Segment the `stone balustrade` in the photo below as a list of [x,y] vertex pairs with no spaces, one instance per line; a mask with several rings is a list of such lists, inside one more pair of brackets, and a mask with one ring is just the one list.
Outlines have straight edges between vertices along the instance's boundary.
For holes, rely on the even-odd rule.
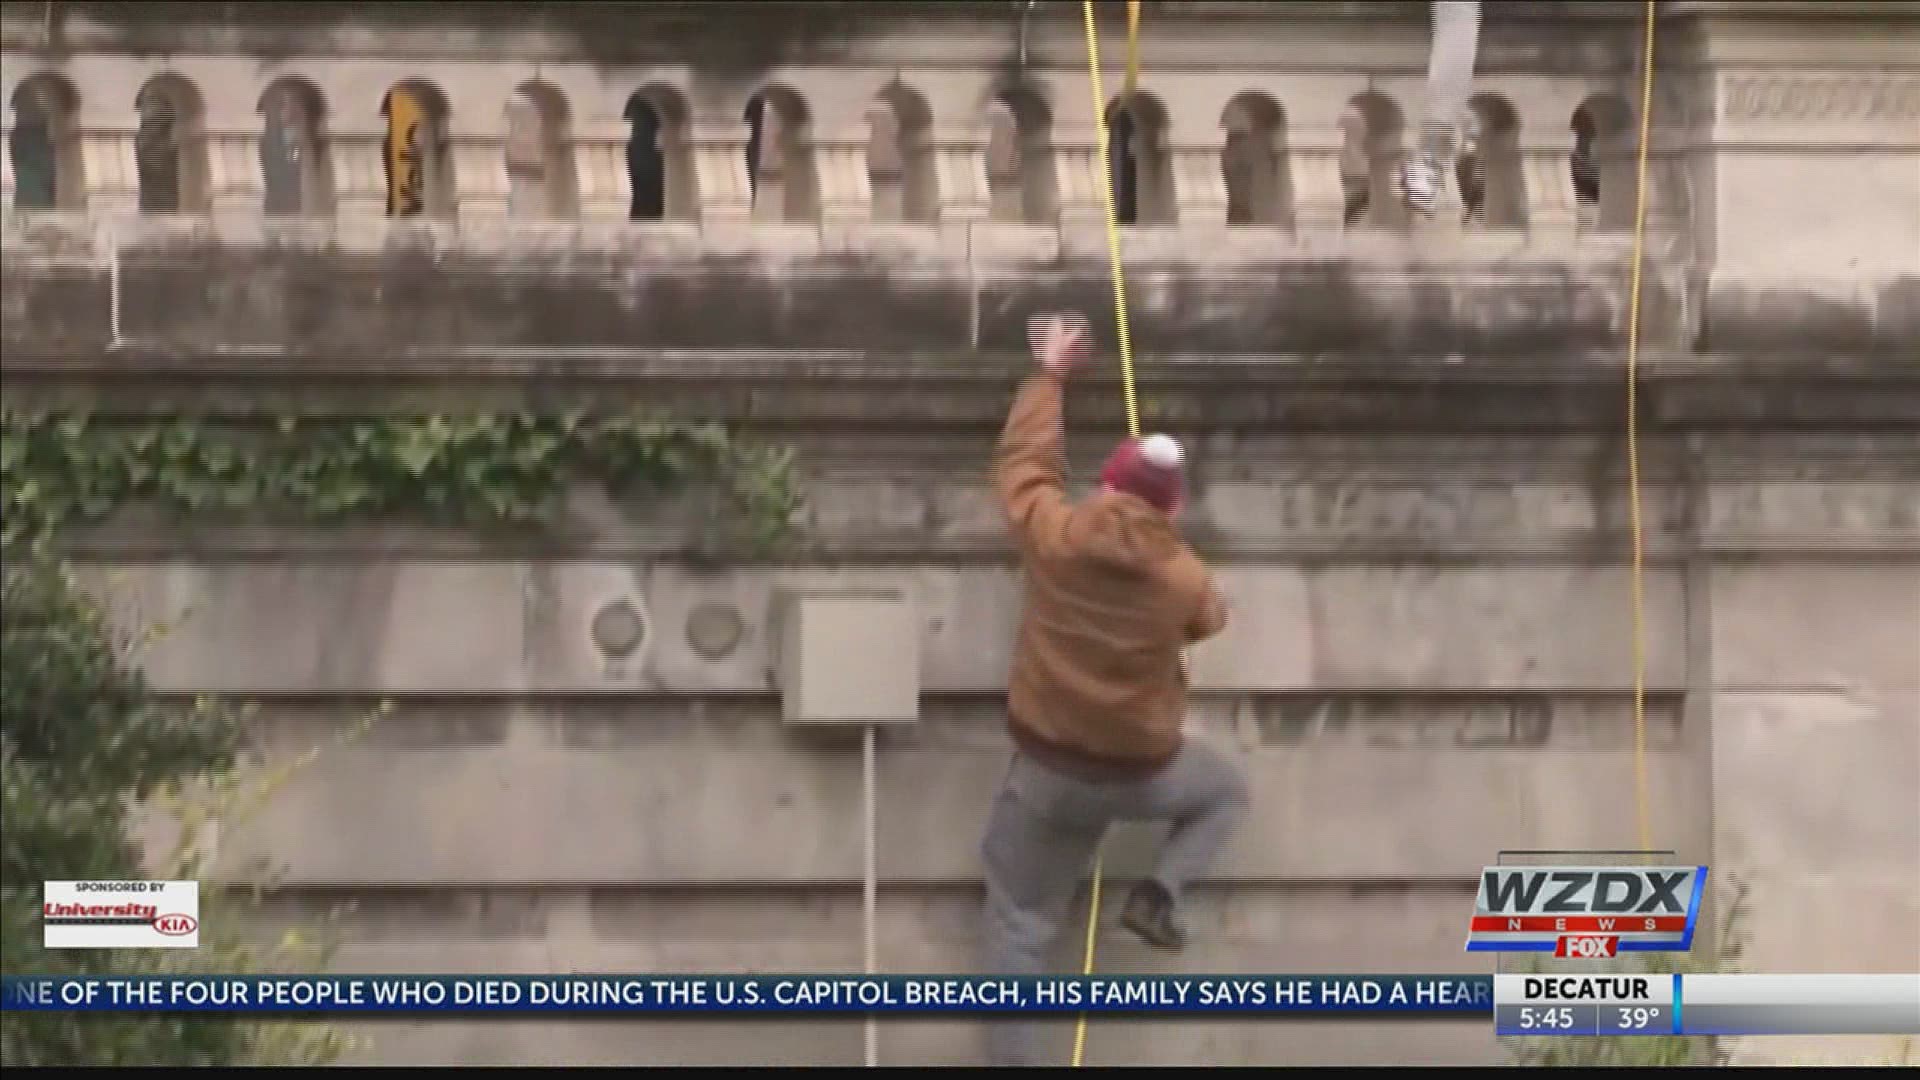
[[[717,89],[712,74],[685,68],[604,69],[586,62],[540,64],[537,76],[504,55],[480,66],[465,58],[288,56],[261,63],[221,54],[85,55],[66,62],[9,50],[5,87],[9,152],[3,194],[9,210],[274,215],[359,218],[412,213],[386,199],[396,148],[409,136],[419,143],[420,217],[461,221],[521,218],[609,223],[636,220],[933,225],[987,219],[993,189],[1017,188],[1016,221],[1039,226],[1102,217],[1101,164],[1087,72],[1058,48],[1014,81],[996,66],[914,62],[789,66]],[[1285,66],[1149,71],[1129,111],[1139,119],[1129,144],[1112,146],[1113,167],[1138,170],[1138,201],[1119,207],[1122,218],[1156,226],[1263,225],[1308,232],[1341,231],[1338,116],[1357,97],[1369,101],[1368,157],[1375,170],[1391,169],[1403,154],[1422,90],[1417,48],[1387,65],[1359,58],[1351,71],[1312,71]],[[1637,121],[1615,75],[1503,71],[1481,77],[1473,104],[1487,128],[1488,209],[1474,228],[1567,231],[1580,219],[1601,230],[1630,227]],[[1570,176],[1577,114],[1589,120],[1602,190],[1583,217]],[[1671,220],[1685,215],[1684,187],[1672,170],[1654,170],[1650,207]],[[1671,157],[1688,148],[1672,108],[1654,130],[1655,153]],[[516,123],[534,123],[532,168],[506,167]],[[1357,228],[1405,229],[1405,215],[1384,207],[1355,221]],[[1905,86],[1890,74],[1867,80],[1898,97]],[[156,121],[151,102],[164,99],[169,115]],[[395,91],[411,105],[389,109]]]
[[[1134,172],[1119,210],[1131,252],[1201,253],[1209,260],[1249,251],[1336,255],[1467,231],[1528,244],[1631,232],[1639,199],[1638,45],[1630,6],[1548,20],[1511,10],[1488,23],[1474,89],[1487,196],[1472,220],[1411,227],[1390,180],[1424,105],[1425,27],[1404,17],[1365,25],[1338,4],[1316,21],[1291,8],[1155,9],[1135,99],[1120,103],[1123,80],[1111,69],[1094,96],[1077,19],[1042,11],[1016,27],[1004,4],[907,5],[896,15],[845,30],[846,40],[773,41],[752,64],[730,63],[701,17],[622,12],[630,40],[591,43],[534,25],[497,39],[464,31],[478,15],[459,6],[383,29],[378,56],[363,48],[350,21],[302,33],[260,20],[176,35],[184,45],[147,49],[143,28],[87,12],[0,16],[6,155],[0,155],[0,210],[17,214],[334,221],[355,232],[388,215],[459,227],[564,224],[571,235],[700,228],[704,247],[841,249],[835,233],[875,226],[900,250],[934,256],[956,227],[1031,250],[1034,236],[1101,228],[1108,168]],[[1759,11],[1674,9],[1647,124],[1646,220],[1657,245],[1711,267],[1715,281],[1739,282],[1738,304],[1764,307],[1768,289],[1845,293],[1862,266],[1880,281],[1912,277],[1920,239],[1912,166],[1920,151],[1920,77],[1898,62],[1913,23],[1889,16],[1844,42],[1786,53],[1789,27],[1745,32]],[[1366,162],[1373,206],[1350,214],[1342,162]],[[1830,198],[1778,204],[1773,177],[1801,173]],[[1135,129],[1102,160],[1099,119],[1123,107]],[[1789,251],[1765,239],[1790,223],[1807,228]],[[727,31],[747,41],[773,32],[746,22]],[[1764,210],[1769,229],[1743,230],[1737,222]],[[1850,211],[1838,220],[1817,208],[1837,199]],[[758,235],[716,241],[715,226]],[[1114,26],[1108,68],[1122,55]],[[61,24],[61,49],[41,39]]]

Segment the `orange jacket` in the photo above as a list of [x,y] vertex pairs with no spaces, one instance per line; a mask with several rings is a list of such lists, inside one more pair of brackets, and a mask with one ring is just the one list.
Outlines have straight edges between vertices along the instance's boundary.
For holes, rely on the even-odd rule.
[[1064,493],[1061,387],[1057,378],[1042,373],[1030,377],[1019,391],[1001,436],[994,471],[995,485],[1022,554],[1025,594],[1009,680],[1009,730],[1020,747],[1052,766],[1091,776],[1147,776],[1167,762],[1181,746],[1187,682],[1180,654],[1185,646],[1218,633],[1227,621],[1224,605],[1207,567],[1178,535],[1167,515],[1133,495],[1107,490],[1074,505]]

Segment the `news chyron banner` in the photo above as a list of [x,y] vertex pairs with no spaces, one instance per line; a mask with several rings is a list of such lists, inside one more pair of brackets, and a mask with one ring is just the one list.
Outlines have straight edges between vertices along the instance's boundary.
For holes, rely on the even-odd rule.
[[51,881],[43,883],[43,944],[46,949],[195,948],[199,945],[199,883],[195,881]]
[[1504,851],[1479,875],[1466,943],[1467,952],[1497,954],[1494,1018],[1497,1035],[1618,1035],[1678,1033],[1675,984],[1671,976],[1638,973],[1641,964],[1618,960],[1622,955],[1689,952],[1704,896],[1707,867],[1673,865],[1672,852],[1576,851]]
[[[1587,1036],[1920,1035],[1920,974],[1715,974],[1648,970],[1655,958],[1690,950],[1703,904],[1707,867],[1683,865],[1669,853],[1502,852],[1499,863],[1481,870],[1465,948],[1521,970],[1488,974],[1194,973],[1031,976],[807,973],[736,975],[632,972],[455,974],[179,974],[51,975],[9,971],[0,976],[0,1009],[9,1012],[97,1012],[345,1015],[369,1012],[417,1016],[654,1014],[1100,1014],[1114,1015],[1491,1019],[1500,1036]],[[193,881],[59,881],[44,883],[44,938],[47,949],[192,948],[199,944],[200,886]]]
[[1673,853],[1571,852],[1502,852],[1500,864],[1482,869],[1465,949],[1470,952],[1550,954],[1562,960],[1608,960],[1627,952],[1689,952],[1703,903],[1708,871],[1706,866],[1642,865],[1620,861],[1623,856],[1639,859]]
[[700,975],[637,972],[621,974],[357,975],[0,975],[0,1011],[31,1012],[344,1016],[370,1014],[448,1019],[480,1016],[782,1016],[1079,1014],[1180,1019],[1364,1018],[1382,1022],[1426,1018],[1495,1023],[1498,1035],[1545,1036],[1839,1035],[1920,1034],[1920,974],[1737,974],[1345,975],[1239,974],[1000,976],[933,974],[844,975],[831,973]]

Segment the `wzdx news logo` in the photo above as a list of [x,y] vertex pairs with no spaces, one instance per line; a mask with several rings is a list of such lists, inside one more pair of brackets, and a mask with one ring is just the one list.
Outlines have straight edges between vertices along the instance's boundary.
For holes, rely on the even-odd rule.
[[1483,868],[1466,950],[1493,952],[1551,952],[1558,958],[1610,959],[1622,951],[1689,951],[1708,875],[1706,867],[1570,866],[1509,866]]
[[199,928],[198,881],[62,881],[44,883],[43,906],[44,947],[49,949],[114,948],[194,948],[198,946]]

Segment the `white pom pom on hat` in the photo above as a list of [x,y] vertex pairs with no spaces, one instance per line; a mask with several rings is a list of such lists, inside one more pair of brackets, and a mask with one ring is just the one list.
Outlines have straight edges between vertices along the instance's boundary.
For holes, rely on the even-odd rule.
[[1182,466],[1183,454],[1180,444],[1167,435],[1155,434],[1138,440],[1128,439],[1120,443],[1109,455],[1101,471],[1101,482],[1105,487],[1137,496],[1165,511],[1171,511],[1183,499],[1184,479]]
[[1172,437],[1164,434],[1154,434],[1144,437],[1139,446],[1139,454],[1144,461],[1162,469],[1175,470],[1180,468],[1184,457],[1183,450],[1179,443]]

